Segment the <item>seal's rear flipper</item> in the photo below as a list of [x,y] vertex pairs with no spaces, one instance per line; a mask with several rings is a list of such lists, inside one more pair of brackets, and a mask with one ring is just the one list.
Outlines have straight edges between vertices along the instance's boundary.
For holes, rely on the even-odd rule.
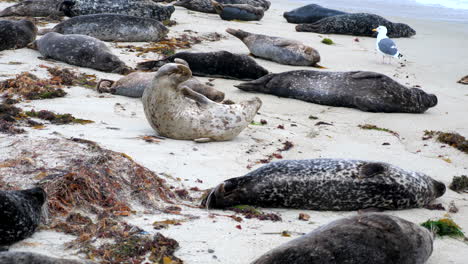
[[223,11],[224,7],[222,5],[215,1],[211,1],[213,7],[216,12],[216,13],[221,14]]
[[245,91],[255,91],[262,92],[266,86],[269,81],[276,75],[274,74],[268,74],[258,79],[252,81],[241,83],[237,85],[234,85],[234,87],[238,88]]
[[382,78],[384,75],[380,73],[365,71],[359,71],[351,75],[351,78],[356,79],[373,79]]
[[239,29],[235,30],[237,29],[228,28],[227,27],[226,32],[240,39],[241,40],[246,37],[250,35],[250,33],[243,31]]
[[100,93],[108,93],[115,94],[116,90],[113,88],[112,87],[115,82],[113,80],[105,79],[100,79],[96,86],[96,90]]

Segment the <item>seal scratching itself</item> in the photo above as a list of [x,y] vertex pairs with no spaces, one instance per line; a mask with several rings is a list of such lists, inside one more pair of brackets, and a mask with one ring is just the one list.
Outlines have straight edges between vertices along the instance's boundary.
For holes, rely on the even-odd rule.
[[318,104],[342,107],[349,107],[371,112],[390,112],[413,113],[422,113],[431,107],[437,106],[437,97],[432,94],[428,94],[421,89],[405,87],[389,77],[380,73],[359,71],[347,72],[327,72],[304,70],[299,70],[267,75],[254,81],[239,84],[234,86],[242,90],[259,92],[297,99]]
[[283,16],[287,21],[289,23],[294,23],[298,24],[303,23],[313,23],[323,18],[339,15],[347,14],[346,12],[325,8],[319,5],[315,4],[310,4],[305,6],[294,9],[288,12],[284,12]]
[[290,241],[272,250],[255,260],[252,264],[303,264],[307,263],[328,264],[344,263],[349,264],[362,264],[366,263],[379,264],[424,264],[432,254],[433,248],[433,236],[429,230],[398,217],[382,214],[365,214],[337,220],[319,228],[303,236]]
[[263,207],[345,211],[373,208],[393,210],[423,207],[444,194],[446,189],[444,184],[433,179],[425,174],[405,170],[387,163],[357,160],[331,159],[313,159],[309,160],[288,160],[270,163],[259,168],[241,177],[228,179],[214,188],[201,204],[209,208],[225,208],[237,205],[250,205]]
[[253,21],[259,21],[263,18],[264,14],[264,9],[260,7],[257,7],[246,4],[221,4],[215,1],[212,1],[212,4],[216,12],[216,13],[220,15],[221,19],[226,20],[230,20]]
[[251,53],[255,56],[276,62],[281,64],[303,66],[315,66],[320,60],[320,55],[316,50],[309,46],[307,46],[298,41],[279,37],[274,37],[258,34],[250,33],[239,29],[237,30],[229,28],[225,31],[240,39],[248,48]]
[[26,47],[29,43],[33,42],[36,38],[38,28],[30,21],[26,20],[13,21],[7,20],[0,20],[0,51],[8,49],[17,49]]
[[236,104],[227,105],[214,102],[186,86],[181,84],[190,79],[192,75],[190,70],[185,64],[169,63],[159,69],[152,83],[152,86],[145,89],[142,99],[144,109],[146,117],[153,129],[163,136],[175,139],[203,141],[220,141],[231,140],[244,130],[253,119],[261,105],[260,99],[256,98]]
[[2,215],[0,222],[0,246],[9,246],[30,236],[34,233],[41,220],[42,211],[42,207],[46,200],[46,194],[42,188],[36,187],[37,188],[15,191],[0,191],[0,211]]

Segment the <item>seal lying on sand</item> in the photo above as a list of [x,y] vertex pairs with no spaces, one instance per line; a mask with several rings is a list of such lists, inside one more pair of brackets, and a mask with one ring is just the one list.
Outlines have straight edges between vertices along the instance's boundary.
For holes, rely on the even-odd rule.
[[41,254],[26,252],[0,252],[0,263],[5,264],[93,264],[96,262],[89,261],[85,261],[66,259],[60,259],[46,256]]
[[284,12],[283,17],[290,23],[313,23],[323,18],[339,15],[347,14],[346,12],[325,8],[319,5],[315,4],[311,4],[294,9],[288,12]]
[[0,12],[0,17],[9,16],[27,16],[31,17],[64,16],[64,13],[58,10],[56,7],[62,0],[24,0],[12,6],[10,6],[1,11]]
[[255,56],[274,61],[283,64],[305,66],[315,66],[320,60],[320,55],[316,50],[309,46],[305,45],[301,42],[289,39],[277,37],[272,37],[264,35],[250,33],[245,31],[228,28],[226,31],[230,34],[240,39],[249,49],[251,53]]
[[40,34],[44,34],[48,32],[56,32],[62,34],[80,34],[90,36],[105,41],[138,42],[155,42],[159,41],[166,36],[169,31],[160,21],[150,18],[138,17],[116,14],[95,14],[93,15],[85,15],[71,18],[60,23],[51,29],[41,30]]
[[111,53],[111,52],[104,42],[92,37],[77,34],[65,35],[53,32],[49,32],[41,38],[35,41],[33,46],[38,49],[42,56],[65,62],[74,65],[91,68],[107,72],[122,73],[128,73],[129,69],[117,56]]
[[365,214],[337,220],[319,228],[303,236],[288,242],[268,252],[256,260],[251,264],[278,264],[282,263],[295,264],[313,263],[328,264],[335,264],[339,263],[356,264],[370,263],[375,264],[424,264],[432,254],[433,248],[433,236],[429,230],[398,217],[382,214]]
[[424,174],[405,170],[387,163],[369,161],[334,159],[312,159],[310,160],[286,160],[265,165],[241,177],[228,179],[212,190],[201,204],[209,208],[225,208],[244,204],[264,207],[289,208],[317,210],[356,210],[370,208],[390,209],[391,210],[423,207],[445,193],[445,185]]
[[2,219],[0,221],[0,246],[8,246],[24,239],[32,235],[41,221],[41,217],[42,207],[46,200],[46,194],[42,188],[37,187],[35,188],[17,191],[0,191],[0,211],[2,215]]
[[296,26],[296,31],[303,32],[311,32],[323,34],[339,34],[359,36],[376,36],[375,32],[371,30],[380,26],[385,26],[388,30],[388,37],[392,38],[409,37],[416,35],[416,31],[406,24],[400,23],[393,23],[382,17],[374,14],[360,13],[356,13],[354,14],[350,14],[340,15],[324,18],[312,24],[301,24]]
[[[215,14],[216,12],[212,4],[212,0],[180,0],[173,4],[176,6],[181,6],[186,8],[190,10],[207,13],[211,13]],[[223,4],[247,4],[256,7],[262,7],[265,11],[269,9],[271,2],[264,0],[219,0],[216,2]]]
[[[145,89],[150,86],[157,72],[134,72],[122,78],[115,82],[110,80],[100,80],[97,86],[97,91],[109,90],[113,94],[121,95],[130,97],[141,98]],[[193,77],[179,85],[186,86],[191,89],[198,93],[199,93],[216,102],[222,102],[225,96],[223,92],[219,91],[212,87],[202,83],[197,79]],[[176,58],[176,62],[184,64],[181,60],[177,59]],[[106,82],[108,87],[105,87]]]
[[259,21],[263,18],[264,14],[264,9],[260,7],[256,7],[246,4],[220,4],[216,1],[212,1],[213,6],[216,12],[216,13],[220,15],[221,19],[226,20],[231,20],[254,21]]
[[253,119],[262,103],[259,98],[255,97],[254,99],[236,104],[227,105],[214,102],[202,95],[183,85],[185,81],[189,80],[192,76],[190,69],[183,64],[169,63],[160,68],[156,74],[151,87],[145,89],[142,99],[144,109],[146,117],[152,127],[162,136],[177,139],[187,140],[220,141],[231,140],[244,130]]
[[379,73],[358,71],[350,72],[326,72],[302,70],[274,74],[270,74],[254,81],[239,84],[235,87],[245,91],[252,91],[273,94],[279,96],[293,98],[314,103],[333,106],[357,108],[363,111],[376,112],[388,112],[421,113],[425,112],[428,108],[433,107],[437,104],[437,97],[432,94],[427,94],[423,90],[415,88],[408,88],[404,86],[387,76]]
[[256,79],[268,74],[268,70],[256,63],[254,59],[246,55],[234,54],[227,51],[218,51],[216,52],[206,52],[202,53],[182,52],[177,53],[162,60],[154,61],[149,61],[138,63],[137,69],[142,70],[156,70],[160,67],[168,63],[173,62],[177,58],[186,61],[190,66],[193,75],[200,76],[215,77],[232,79],[249,80]]
[[17,49],[25,47],[36,39],[37,28],[31,21],[27,20],[14,21],[4,20],[0,20],[0,51],[8,49]]
[[83,15],[107,13],[121,14],[126,15],[151,18],[161,21],[169,20],[172,14],[175,10],[174,6],[164,6],[156,3],[150,0],[63,0],[59,5],[59,10],[64,12],[66,16],[70,17]]

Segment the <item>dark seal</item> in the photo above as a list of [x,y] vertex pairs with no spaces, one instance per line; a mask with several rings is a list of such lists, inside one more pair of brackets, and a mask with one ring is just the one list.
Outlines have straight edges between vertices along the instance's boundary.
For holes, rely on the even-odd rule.
[[137,69],[142,70],[156,70],[160,67],[168,63],[172,63],[177,58],[186,61],[189,65],[193,75],[200,76],[216,77],[232,79],[247,80],[252,80],[268,74],[267,70],[255,62],[255,60],[246,55],[234,54],[227,51],[218,51],[216,52],[193,53],[191,52],[180,52],[159,61],[149,61],[138,63]]
[[62,259],[50,257],[41,254],[26,252],[17,252],[0,252],[0,263],[5,264],[93,264],[96,262],[88,261],[84,261],[68,259]]
[[225,208],[237,205],[251,205],[264,207],[346,211],[370,208],[386,209],[391,210],[423,207],[445,193],[445,185],[424,174],[405,170],[387,163],[369,161],[334,159],[312,159],[310,160],[289,160],[271,163],[263,166],[241,177],[228,179],[212,190],[202,204],[208,208]]
[[55,17],[60,16],[64,16],[64,13],[60,11],[56,8],[59,3],[64,0],[23,0],[16,4],[8,7],[1,11],[0,12],[0,17],[9,16],[17,16],[40,17],[46,17],[50,16]]
[[46,194],[42,188],[37,187],[35,188],[17,191],[0,191],[0,211],[2,215],[0,219],[0,246],[8,246],[24,239],[32,235],[35,231],[41,220],[42,211],[42,207],[46,200]]
[[69,64],[84,67],[100,70],[106,72],[111,72],[124,74],[129,72],[129,68],[116,55],[112,54],[110,50],[104,42],[92,37],[77,34],[65,35],[53,32],[50,32],[34,42],[36,47],[42,56],[65,62]]
[[332,16],[347,14],[348,13],[342,11],[325,8],[319,5],[315,4],[311,4],[295,9],[288,12],[284,12],[283,17],[290,23],[294,23],[298,24],[303,23],[313,23],[321,19]]
[[236,85],[237,88],[246,91],[252,91],[277,95],[283,97],[287,97],[324,105],[355,108],[365,111],[374,112],[391,112],[414,113],[422,113],[431,107],[437,106],[437,97],[432,94],[428,94],[421,89],[413,88],[408,88],[389,77],[380,73],[359,71],[347,72],[327,72],[304,70],[299,70],[267,75],[257,80]]
[[172,14],[175,10],[174,6],[166,6],[158,4],[150,0],[63,0],[59,5],[59,10],[64,12],[66,16],[70,17],[83,15],[107,13],[121,14],[126,15],[151,18],[161,21],[169,20]]
[[[176,6],[181,6],[186,8],[190,10],[206,13],[211,13],[215,14],[216,12],[212,4],[212,0],[180,0],[173,4]],[[223,4],[247,4],[251,6],[260,7],[265,10],[268,10],[271,4],[269,1],[263,0],[219,0],[216,2]]]
[[31,21],[27,20],[14,21],[4,20],[0,20],[0,51],[8,49],[17,49],[25,47],[36,39],[37,32],[37,28]]
[[379,264],[424,264],[432,254],[433,248],[433,236],[430,231],[413,223],[397,217],[383,214],[365,214],[337,220],[319,228],[303,236],[288,242],[272,250],[255,260],[252,264],[303,264],[307,263],[334,264],[342,263],[351,264],[362,264],[366,263]]
[[217,2],[212,1],[214,8],[222,20],[230,20],[253,21],[258,21],[262,19],[264,15],[264,9],[260,7],[256,7],[246,4],[221,4]]
[[55,32],[62,34],[80,34],[90,36],[105,41],[136,42],[157,42],[164,38],[169,31],[160,21],[151,18],[139,17],[117,14],[96,14],[92,15],[84,15],[68,19],[58,24],[51,29],[46,29],[40,33]]
[[371,36],[376,37],[376,33],[371,30],[380,26],[385,26],[388,30],[388,37],[392,38],[409,37],[416,35],[416,31],[406,24],[400,23],[393,23],[382,17],[374,14],[360,13],[356,13],[354,14],[350,14],[340,15],[324,18],[312,24],[301,24],[296,26],[296,31],[303,32],[311,32],[323,34],[340,34],[358,36]]

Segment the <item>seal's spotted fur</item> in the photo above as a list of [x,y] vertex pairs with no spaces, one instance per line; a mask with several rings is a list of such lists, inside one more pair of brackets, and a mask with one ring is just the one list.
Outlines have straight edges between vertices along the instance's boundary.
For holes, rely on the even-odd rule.
[[366,208],[399,209],[422,207],[438,197],[442,196],[445,191],[445,185],[424,174],[405,170],[387,163],[356,160],[328,159],[313,159],[311,160],[293,160],[276,162],[264,166],[241,177],[233,178],[225,181],[214,189],[203,203],[207,208],[223,208],[241,204],[246,204],[267,207],[281,207],[320,210],[356,210]]

